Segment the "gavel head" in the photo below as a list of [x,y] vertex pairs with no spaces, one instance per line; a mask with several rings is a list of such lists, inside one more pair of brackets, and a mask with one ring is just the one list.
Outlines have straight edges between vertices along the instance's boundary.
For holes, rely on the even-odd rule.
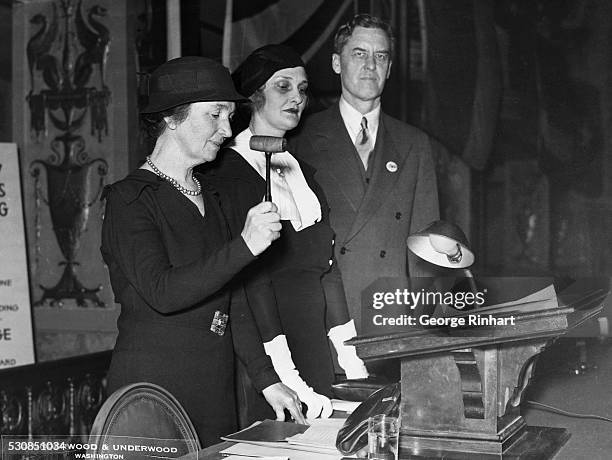
[[286,139],[281,137],[269,136],[257,135],[253,135],[250,139],[249,145],[252,150],[271,153],[277,153],[282,152],[286,150]]

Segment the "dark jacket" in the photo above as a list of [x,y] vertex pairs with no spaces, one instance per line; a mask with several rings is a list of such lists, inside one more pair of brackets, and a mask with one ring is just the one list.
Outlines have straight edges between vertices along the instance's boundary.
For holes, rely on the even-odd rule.
[[[235,418],[232,339],[237,353],[245,363],[255,385],[259,390],[279,381],[269,359],[265,354],[256,328],[240,287],[229,288],[229,281],[244,267],[255,259],[241,237],[230,240],[229,231],[214,190],[204,187],[203,194],[207,216],[202,217],[195,205],[168,183],[147,170],[138,169],[126,178],[106,188],[105,195],[107,201],[102,233],[102,255],[108,267],[116,300],[121,304],[121,313],[118,319],[119,332],[109,373],[109,391],[131,382],[147,381],[161,385],[175,395],[188,411],[204,443],[212,442],[235,428]],[[231,328],[222,337],[209,329],[216,311],[229,312]],[[230,297],[234,295],[233,310],[229,311]]]
[[406,242],[410,234],[423,228],[439,216],[438,196],[433,155],[428,136],[418,129],[381,112],[377,137],[368,182],[363,173],[363,167],[342,119],[337,103],[330,108],[307,118],[297,137],[291,140],[290,149],[295,156],[316,168],[314,179],[320,184],[329,202],[331,225],[336,234],[336,254],[351,315],[360,333],[362,313],[372,299],[365,295],[371,287],[384,278],[395,278],[404,285],[409,277],[430,276],[434,274],[430,266],[408,253]]

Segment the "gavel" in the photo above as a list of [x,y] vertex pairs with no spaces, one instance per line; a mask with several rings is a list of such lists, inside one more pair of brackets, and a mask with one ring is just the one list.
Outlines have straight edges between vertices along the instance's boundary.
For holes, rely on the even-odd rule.
[[272,154],[282,152],[286,150],[286,139],[281,137],[257,135],[253,135],[250,139],[249,145],[252,150],[257,151],[265,152],[266,168],[266,186],[265,201],[272,202],[271,191],[271,182],[270,178],[271,166],[271,158]]

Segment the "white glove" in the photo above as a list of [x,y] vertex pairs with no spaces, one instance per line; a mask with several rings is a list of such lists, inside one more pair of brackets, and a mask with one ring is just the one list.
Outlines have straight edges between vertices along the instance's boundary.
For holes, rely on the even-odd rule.
[[358,379],[367,378],[369,375],[364,363],[357,355],[355,347],[351,345],[345,345],[344,342],[356,336],[356,330],[353,319],[342,325],[336,326],[330,329],[328,336],[332,342],[336,350],[339,364],[345,372],[347,379]]
[[291,355],[286,339],[285,335],[278,335],[272,340],[263,344],[266,353],[271,359],[276,372],[283,383],[296,392],[301,401],[308,406],[306,417],[309,419],[318,417],[325,418],[329,418],[333,411],[331,401],[323,395],[317,393],[310,387],[306,383],[300,376],[298,371],[293,363]]

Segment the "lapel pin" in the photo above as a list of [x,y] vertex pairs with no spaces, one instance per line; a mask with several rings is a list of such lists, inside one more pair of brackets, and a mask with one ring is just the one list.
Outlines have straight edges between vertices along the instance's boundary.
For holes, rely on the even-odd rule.
[[393,173],[397,171],[398,169],[398,165],[394,161],[390,161],[386,163],[386,168],[388,171]]

